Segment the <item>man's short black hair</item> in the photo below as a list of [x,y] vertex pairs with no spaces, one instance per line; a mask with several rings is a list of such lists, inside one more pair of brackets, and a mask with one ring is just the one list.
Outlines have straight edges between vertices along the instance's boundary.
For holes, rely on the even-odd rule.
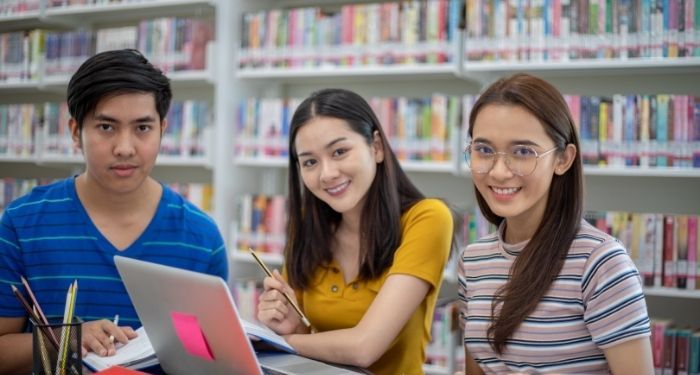
[[156,109],[162,121],[167,114],[171,102],[172,96],[169,79],[158,69],[153,66],[139,51],[132,49],[123,49],[101,52],[91,57],[84,62],[72,77],[68,85],[67,94],[67,101],[70,114],[77,122],[78,128],[82,130],[83,122],[86,116],[92,112],[100,101],[106,97],[128,93],[150,93],[154,95]]

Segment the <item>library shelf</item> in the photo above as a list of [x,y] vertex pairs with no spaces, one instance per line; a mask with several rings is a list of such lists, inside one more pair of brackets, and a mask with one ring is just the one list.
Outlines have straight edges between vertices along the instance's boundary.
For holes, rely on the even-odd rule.
[[[6,81],[0,82],[0,95],[5,96],[10,96],[18,94],[36,94],[40,93],[59,94],[64,95],[70,79],[70,75],[54,75],[32,80],[12,81]],[[215,80],[210,70],[201,70],[166,72],[167,76],[171,81],[171,85],[174,92],[181,91],[187,89],[199,88],[212,90]]]
[[288,161],[286,157],[266,156],[267,157],[249,156],[234,156],[233,163],[238,166],[252,167],[273,168],[286,168],[288,164]]
[[594,176],[607,176],[630,177],[688,177],[695,178],[700,177],[700,168],[668,167],[644,167],[622,166],[590,166],[584,165],[584,174]]
[[0,32],[14,31],[23,29],[40,27],[45,25],[41,17],[41,12],[38,10],[16,13],[4,14],[0,16]]
[[[628,177],[632,178],[637,177],[659,178],[663,177],[682,178],[696,178],[700,177],[700,168],[676,167],[648,167],[626,166],[601,166],[583,165],[584,176],[607,176],[624,178]],[[456,174],[467,178],[471,178],[471,173],[467,167],[462,166]]]
[[456,73],[463,79],[486,86],[501,77],[521,72],[525,72],[545,78],[584,79],[588,77],[609,77],[618,81],[644,76],[655,76],[680,77],[691,74],[700,74],[700,57],[685,57],[681,58],[641,58],[619,59],[599,59],[556,61],[468,61],[459,66]]
[[20,155],[4,155],[0,154],[0,163],[36,163],[36,157],[33,155],[28,155],[24,156]]
[[423,368],[425,375],[452,375],[452,374],[448,368],[441,366],[435,365],[425,364],[424,363]]
[[[0,155],[0,163],[12,163],[32,165],[73,165],[78,166],[84,164],[84,160],[82,155],[41,155],[35,154],[33,155]],[[185,167],[196,167],[208,169],[212,169],[212,163],[206,156],[188,157],[165,155],[158,155],[156,166]]]
[[[260,259],[269,267],[280,267],[283,265],[284,261],[282,254],[277,254],[261,252],[256,252]],[[254,259],[247,249],[232,249],[231,253],[231,257],[234,261],[253,264],[257,265]]]
[[[424,161],[410,161],[400,160],[399,162],[404,170],[408,172],[422,172],[445,173],[451,173],[456,170],[453,161],[438,162]],[[234,164],[239,166],[254,167],[287,168],[288,164],[288,159],[285,157],[260,157],[236,156],[234,159]]]
[[4,95],[21,94],[19,93],[29,94],[38,92],[40,89],[40,82],[37,80],[23,80],[19,81],[0,81],[0,94]]
[[[205,88],[213,88],[214,80],[211,70],[205,69],[203,70],[195,70],[164,72],[170,80],[173,91],[175,92],[179,89],[200,87]],[[34,85],[35,90],[57,91],[66,90],[70,79],[70,75],[57,75],[45,77]],[[1,85],[0,89],[4,89]]]
[[456,71],[454,63],[445,63],[443,64],[411,64],[352,66],[336,66],[332,65],[313,67],[287,68],[241,68],[235,74],[236,78],[244,80],[272,80],[283,83],[308,82],[322,82],[331,80],[335,83],[360,78],[380,78],[384,80],[409,80],[413,81],[424,79],[449,79],[455,76]]
[[700,290],[693,290],[683,289],[664,287],[645,287],[644,292],[646,296],[672,297],[676,298],[695,299],[700,299]]
[[97,4],[88,4],[46,8],[42,16],[49,21],[70,23],[88,16],[92,23],[122,22],[127,20],[162,17],[163,13],[172,16],[214,16],[216,0],[152,0],[149,1]]

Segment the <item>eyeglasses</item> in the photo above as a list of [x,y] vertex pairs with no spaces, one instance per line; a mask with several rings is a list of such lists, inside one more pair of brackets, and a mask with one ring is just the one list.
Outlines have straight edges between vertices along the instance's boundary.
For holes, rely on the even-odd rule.
[[534,172],[539,158],[548,154],[557,149],[557,146],[551,149],[540,153],[530,146],[524,145],[513,145],[508,152],[496,152],[494,148],[484,143],[470,143],[465,149],[464,153],[465,159],[472,173],[483,174],[488,173],[494,167],[497,155],[503,155],[504,159],[506,165],[512,173],[518,176],[527,176]]

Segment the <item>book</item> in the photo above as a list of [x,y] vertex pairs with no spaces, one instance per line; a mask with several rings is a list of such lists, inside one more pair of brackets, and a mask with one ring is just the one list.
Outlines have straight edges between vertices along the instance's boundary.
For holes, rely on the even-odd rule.
[[690,342],[692,333],[691,329],[687,328],[685,329],[681,329],[677,330],[676,343],[675,373],[678,375],[688,375],[689,373]]
[[[116,355],[105,357],[101,357],[93,352],[88,353],[83,359],[83,364],[93,371],[101,371],[116,366],[131,370],[138,370],[155,367],[159,364],[157,357],[144,328],[141,327],[135,331],[139,335],[125,344],[117,344]],[[243,327],[253,344],[264,344],[265,348],[296,354],[296,351],[281,337],[266,327],[242,319],[241,322]]]
[[125,344],[120,343],[116,345],[116,354],[112,356],[101,357],[93,352],[89,352],[83,359],[83,363],[93,371],[98,371],[105,370],[114,366],[118,366],[133,370],[137,370],[158,365],[158,360],[144,328],[141,327],[135,331],[139,335]]
[[142,372],[140,371],[134,370],[119,366],[114,366],[107,369],[94,373],[94,375],[136,375],[147,374],[146,372]]

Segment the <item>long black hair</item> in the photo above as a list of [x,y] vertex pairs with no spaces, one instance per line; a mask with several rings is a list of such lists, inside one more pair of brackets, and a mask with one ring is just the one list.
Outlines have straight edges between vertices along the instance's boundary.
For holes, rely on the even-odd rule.
[[359,94],[343,89],[325,89],[316,92],[302,102],[296,110],[291,121],[289,143],[289,169],[288,186],[289,190],[288,207],[287,243],[285,249],[285,265],[290,285],[297,289],[306,289],[316,268],[332,261],[331,245],[334,233],[342,218],[341,214],[313,195],[303,184],[301,180],[295,140],[300,128],[316,117],[326,117],[344,120],[352,130],[363,137],[368,145],[372,144],[375,132],[380,136],[385,159],[377,165],[376,175],[367,193],[360,226],[360,257],[359,278],[367,280],[377,277],[392,264],[394,254],[401,241],[400,219],[402,214],[415,203],[425,197],[415,186],[401,168],[395,155],[389,146],[388,141],[376,116],[369,104]]

